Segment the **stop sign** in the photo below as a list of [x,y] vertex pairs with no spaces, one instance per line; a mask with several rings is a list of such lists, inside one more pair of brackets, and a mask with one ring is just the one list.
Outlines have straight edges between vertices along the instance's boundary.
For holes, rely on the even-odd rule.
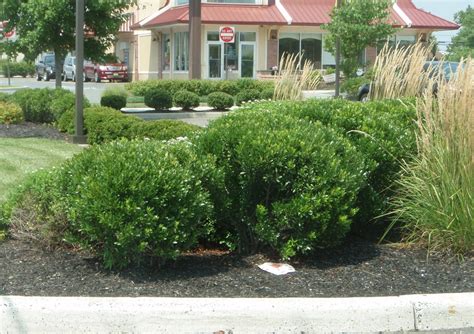
[[9,32],[5,32],[4,35],[5,38],[11,38],[15,35],[15,31],[13,30]]
[[220,41],[224,43],[234,43],[235,41],[235,29],[234,27],[224,26],[222,27],[220,27],[219,32]]

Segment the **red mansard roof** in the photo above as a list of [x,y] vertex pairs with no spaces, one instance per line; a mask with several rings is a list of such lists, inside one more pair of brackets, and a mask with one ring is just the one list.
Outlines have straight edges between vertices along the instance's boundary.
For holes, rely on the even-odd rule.
[[[231,24],[254,25],[287,25],[310,26],[319,26],[330,22],[330,13],[335,4],[335,0],[280,0],[284,11],[280,11],[276,5],[246,5],[202,3],[202,24]],[[391,8],[390,20],[393,26],[445,30],[455,30],[460,27],[454,23],[431,14],[415,7],[411,0],[397,0],[398,9]],[[150,28],[158,26],[169,25],[189,22],[189,10],[187,5],[176,7],[172,7],[153,18],[144,20],[142,24],[137,24],[133,28]]]
[[[259,25],[263,24],[268,25],[286,25],[287,22],[276,6],[237,5],[217,4],[202,4],[201,13],[202,19],[202,23],[219,24],[238,24]],[[141,26],[143,28],[189,22],[189,11],[188,6],[171,7],[170,9]]]

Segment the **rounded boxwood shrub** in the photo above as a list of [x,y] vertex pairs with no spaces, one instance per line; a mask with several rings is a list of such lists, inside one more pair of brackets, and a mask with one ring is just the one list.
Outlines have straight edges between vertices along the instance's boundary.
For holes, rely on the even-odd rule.
[[0,100],[0,124],[18,124],[23,122],[24,120],[22,109],[17,104],[6,102],[1,102]]
[[9,94],[0,92],[0,102],[6,102],[10,101],[11,95]]
[[208,95],[208,100],[207,104],[215,109],[220,110],[225,110],[231,108],[234,104],[234,99],[231,95],[221,92],[216,92]]
[[70,232],[74,241],[92,249],[102,256],[107,267],[122,268],[130,264],[139,264],[144,262],[146,256],[156,257],[163,260],[176,258],[180,252],[195,246],[199,238],[206,234],[210,227],[208,223],[213,208],[208,193],[204,188],[201,180],[212,168],[212,162],[197,156],[186,142],[177,142],[170,144],[153,141],[119,141],[92,148],[75,157],[63,167],[62,175],[66,178],[70,178],[68,189],[69,215],[71,221]]
[[168,140],[180,137],[188,137],[197,132],[201,130],[202,128],[196,125],[192,125],[178,120],[157,120],[153,121],[149,121],[135,122],[130,129],[130,138],[146,138],[160,140]]
[[313,124],[278,112],[252,111],[245,110],[233,113],[215,121],[197,137],[196,144],[200,154],[210,154],[216,157],[217,166],[225,174],[225,188],[214,187],[213,195],[216,214],[215,239],[245,252],[257,250],[260,246],[273,248],[286,258],[311,252],[320,247],[338,245],[350,229],[351,219],[357,211],[355,204],[357,194],[365,181],[365,166],[363,158],[349,142],[333,130],[318,123]]
[[[75,98],[75,94],[70,91],[64,90],[56,90],[55,95],[50,105],[50,109],[56,122],[60,119],[63,114],[68,111],[75,110],[76,99]],[[83,108],[90,108],[90,102],[85,96],[83,99]]]
[[200,103],[200,99],[198,95],[194,93],[184,90],[180,90],[174,94],[173,98],[175,106],[180,107],[184,110],[189,110],[192,108],[198,107]]
[[154,88],[146,91],[144,98],[145,105],[156,110],[162,110],[171,108],[173,103],[172,96],[168,91],[161,88]]
[[126,106],[127,102],[127,100],[126,96],[120,95],[115,95],[109,94],[111,95],[106,95],[102,96],[100,101],[100,105],[104,107],[109,107],[118,110],[120,110]]
[[242,91],[236,95],[236,105],[240,107],[243,103],[258,100],[260,99],[260,91],[259,91],[255,89],[250,89]]
[[261,91],[260,95],[260,99],[265,100],[273,100],[274,94],[274,89],[272,88],[268,88],[262,91]]

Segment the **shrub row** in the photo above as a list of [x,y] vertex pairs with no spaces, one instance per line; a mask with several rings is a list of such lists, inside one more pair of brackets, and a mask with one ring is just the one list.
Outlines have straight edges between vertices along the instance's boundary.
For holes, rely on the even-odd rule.
[[138,81],[127,84],[126,88],[131,91],[134,96],[145,96],[148,91],[159,88],[169,92],[172,96],[177,92],[183,90],[197,94],[199,96],[206,96],[215,92],[223,92],[233,96],[245,90],[255,89],[259,91],[262,91],[274,88],[274,83],[270,81],[265,81],[250,79],[241,79],[237,80],[164,80],[158,80]]
[[[383,208],[390,193],[388,189],[399,172],[396,160],[408,158],[415,148],[413,109],[401,101],[364,104],[336,100],[329,101],[292,102],[255,104],[212,122],[208,128],[189,137],[189,141],[174,140],[166,142],[146,141],[120,141],[86,150],[60,169],[41,173],[29,185],[22,188],[3,206],[3,221],[21,222],[21,214],[27,208],[34,212],[34,226],[48,243],[64,240],[90,248],[102,256],[108,267],[122,267],[143,262],[146,256],[168,259],[193,246],[200,240],[218,242],[245,253],[269,248],[285,258],[310,253],[321,247],[337,245],[347,235],[354,219],[372,218]],[[144,126],[153,124],[122,115],[113,109],[86,110],[86,126],[91,137],[99,143],[117,137],[130,138],[135,125],[145,134]],[[109,125],[119,118],[123,125]],[[24,228],[29,224],[19,224],[16,228]]]
[[[171,120],[145,121],[137,117],[125,115],[115,109],[106,107],[92,107],[84,109],[84,130],[87,135],[89,144],[100,144],[123,138],[131,139],[138,138],[147,138],[161,140],[167,140],[179,137],[185,137],[200,129],[198,126],[191,125],[180,121]],[[74,134],[74,114],[72,110],[64,113],[57,123],[57,128],[61,131],[70,134]]]
[[[58,120],[65,112],[73,110],[75,105],[75,95],[70,91],[63,89],[51,89],[46,88],[42,89],[25,89],[19,90],[12,94],[9,100],[17,104],[21,107],[25,121],[40,123],[52,123]],[[84,106],[87,107],[91,105],[86,98],[84,98]]]
[[[25,77],[30,76],[34,76],[35,72],[35,68],[34,64],[23,61],[19,62],[11,62],[9,63],[10,71],[10,75],[11,77],[16,76],[20,76]],[[2,75],[7,76],[8,70],[8,66],[6,60],[4,63],[2,60],[1,67]]]
[[23,113],[19,105],[13,103],[0,101],[0,124],[15,124],[22,123],[24,119],[23,117]]

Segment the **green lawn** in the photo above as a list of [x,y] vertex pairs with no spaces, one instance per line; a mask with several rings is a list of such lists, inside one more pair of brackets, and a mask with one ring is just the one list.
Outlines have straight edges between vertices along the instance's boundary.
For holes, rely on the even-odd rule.
[[57,165],[81,150],[81,148],[75,145],[67,143],[63,141],[32,138],[19,139],[15,138],[0,138],[0,202],[5,199],[9,191],[21,182],[27,174],[42,168],[45,168]]

